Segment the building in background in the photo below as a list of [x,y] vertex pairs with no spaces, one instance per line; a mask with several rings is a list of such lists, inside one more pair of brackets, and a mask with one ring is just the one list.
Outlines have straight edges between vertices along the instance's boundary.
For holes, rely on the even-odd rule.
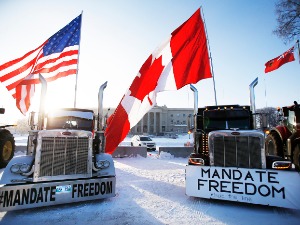
[[137,134],[161,135],[169,135],[187,133],[189,129],[188,124],[192,124],[189,126],[193,126],[194,122],[193,121],[193,109],[189,108],[168,108],[165,106],[155,106],[138,122],[139,123],[130,130],[130,134],[134,135]]

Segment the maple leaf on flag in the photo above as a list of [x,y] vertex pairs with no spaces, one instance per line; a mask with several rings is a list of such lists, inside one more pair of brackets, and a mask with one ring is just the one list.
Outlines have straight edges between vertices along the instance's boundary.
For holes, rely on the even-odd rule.
[[132,96],[142,101],[150,92],[155,90],[157,83],[162,71],[163,71],[164,67],[162,64],[162,57],[161,55],[158,59],[154,59],[154,61],[152,64],[152,55],[149,56],[149,57],[143,65],[140,71],[140,76],[136,76],[130,88],[128,89],[131,91],[130,96]]

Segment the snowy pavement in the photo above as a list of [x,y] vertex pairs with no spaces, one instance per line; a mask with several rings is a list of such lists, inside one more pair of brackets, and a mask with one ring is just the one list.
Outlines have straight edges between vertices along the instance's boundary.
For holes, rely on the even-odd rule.
[[[246,224],[280,225],[284,224],[291,225],[296,225],[300,224],[300,211],[273,207],[254,205],[242,203],[213,200],[190,197],[185,195],[185,169],[187,158],[174,158],[167,155],[163,157],[159,158],[156,152],[149,152],[147,158],[114,158],[117,178],[116,196],[108,199],[32,209],[7,212],[0,212],[0,224],[20,224],[25,225],[30,224],[57,225],[64,224],[68,225],[75,224],[87,224],[91,225],[105,224],[109,225],[130,224],[141,224],[145,225],[149,224],[187,224],[191,225],[198,224],[204,225],[233,224]],[[160,139],[168,146],[172,145],[171,141]],[[173,141],[179,143],[178,139]]]

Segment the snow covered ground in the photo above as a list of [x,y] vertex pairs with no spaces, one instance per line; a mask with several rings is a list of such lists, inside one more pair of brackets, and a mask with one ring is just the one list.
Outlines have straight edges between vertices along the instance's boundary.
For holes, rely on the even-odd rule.
[[[105,224],[109,225],[130,224],[141,224],[145,225],[149,224],[189,224],[214,225],[225,224],[232,225],[237,224],[288,225],[300,225],[300,210],[295,210],[231,202],[190,197],[185,195],[185,167],[187,162],[187,158],[173,158],[167,154],[163,157],[159,157],[157,152],[149,152],[147,158],[114,158],[117,177],[116,197],[100,200],[32,209],[0,213],[0,224],[10,224],[31,225],[35,224],[52,225],[56,225],[87,224],[91,225]],[[154,138],[158,146],[183,146],[183,142],[192,141],[186,136],[181,136],[177,139],[159,138]],[[26,137],[16,137],[17,146],[26,144]],[[126,138],[122,145],[129,145],[130,138]],[[23,152],[17,152],[17,154],[23,154]]]

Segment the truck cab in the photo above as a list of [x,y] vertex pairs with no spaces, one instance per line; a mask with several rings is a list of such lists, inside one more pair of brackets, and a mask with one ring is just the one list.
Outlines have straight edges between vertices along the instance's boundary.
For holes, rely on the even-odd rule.
[[[88,109],[69,108],[65,108],[46,113],[40,111],[37,125],[35,122],[33,113],[30,119],[30,128],[28,138],[26,155],[17,156],[13,158],[6,167],[0,180],[0,195],[4,197],[0,204],[0,211],[6,211],[31,208],[52,205],[106,198],[115,196],[116,180],[114,162],[111,155],[104,152],[103,146],[105,143],[104,132],[99,123],[102,120],[99,112],[97,117],[93,111]],[[100,87],[99,92],[106,88],[106,84]],[[102,111],[99,107],[98,112]]]
[[[223,166],[228,167],[232,166],[236,167],[257,168],[266,168],[266,164],[264,148],[264,135],[262,131],[256,130],[254,129],[252,113],[249,106],[231,105],[221,105],[219,106],[208,106],[203,108],[199,108],[195,120],[196,128],[194,134],[195,141],[194,152],[189,159],[189,164],[212,166]],[[199,159],[194,162],[195,157]]]

